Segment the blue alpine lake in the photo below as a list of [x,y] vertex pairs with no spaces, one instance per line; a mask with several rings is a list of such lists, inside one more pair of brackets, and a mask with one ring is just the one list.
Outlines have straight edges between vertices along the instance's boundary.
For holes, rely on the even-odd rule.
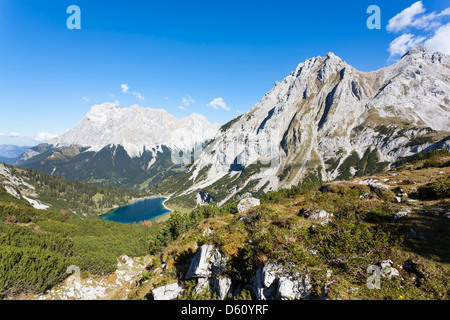
[[140,200],[126,206],[120,207],[113,210],[105,214],[99,216],[100,219],[122,223],[137,223],[149,220],[154,220],[159,217],[170,212],[167,208],[165,208],[163,203],[167,198],[148,198],[146,199]]

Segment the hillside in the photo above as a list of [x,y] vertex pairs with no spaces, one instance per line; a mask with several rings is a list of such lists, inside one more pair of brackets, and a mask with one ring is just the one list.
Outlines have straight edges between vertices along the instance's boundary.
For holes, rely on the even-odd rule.
[[[242,211],[237,202],[222,206],[215,205],[201,206],[187,213],[173,212],[162,226],[126,225],[101,220],[81,219],[55,211],[35,209],[3,191],[0,203],[0,259],[2,295],[10,299],[205,299],[408,299],[449,299],[450,261],[449,241],[450,213],[450,153],[445,149],[421,153],[398,163],[397,167],[386,172],[344,181],[308,181],[293,187],[269,193],[261,198],[261,204]],[[380,289],[370,289],[366,286],[372,274],[366,271],[370,268],[384,268],[380,278]],[[67,268],[71,263],[81,267],[81,274],[68,277]],[[35,276],[36,270],[47,270],[43,275]],[[14,256],[18,260],[11,265],[8,261]]]
[[[199,219],[190,230],[182,218],[176,225],[172,218],[172,225],[183,231],[155,257],[130,297],[134,299],[172,298],[189,299],[391,299],[399,300],[449,299],[450,271],[449,231],[450,225],[450,156],[447,150],[422,153],[409,159],[398,167],[383,173],[342,181],[307,183],[267,194],[260,205],[241,213],[236,213],[236,205],[222,208],[210,207],[207,219]],[[366,271],[371,266],[383,267],[380,277],[380,289],[369,289],[366,284],[371,274]]]
[[70,266],[76,266],[83,276],[92,277],[107,275],[115,272],[118,267],[118,259],[125,255],[131,257],[143,257],[153,250],[152,240],[158,232],[159,228],[156,224],[151,226],[114,223],[98,219],[90,219],[80,218],[63,211],[36,209],[30,204],[22,199],[17,199],[0,187],[0,298],[13,298],[25,294],[42,294],[63,281],[73,272],[68,270]]

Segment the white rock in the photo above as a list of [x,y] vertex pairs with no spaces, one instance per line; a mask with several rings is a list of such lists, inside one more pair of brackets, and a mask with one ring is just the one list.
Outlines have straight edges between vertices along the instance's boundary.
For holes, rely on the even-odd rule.
[[309,276],[302,277],[297,273],[293,273],[284,268],[283,265],[275,263],[268,263],[261,267],[257,270],[256,277],[253,283],[255,293],[258,300],[274,300],[278,299],[283,300],[294,300],[305,299],[309,297],[311,293],[311,286]]
[[384,277],[388,277],[386,278],[391,279],[392,277],[396,277],[400,275],[398,270],[397,269],[392,267],[393,262],[390,260],[383,260],[385,261],[381,261],[380,264],[383,278]]
[[227,277],[221,277],[217,278],[213,278],[212,283],[212,287],[213,289],[217,294],[219,300],[224,300],[228,293],[231,287],[231,279]]
[[250,198],[245,198],[240,201],[237,207],[237,211],[240,213],[242,213],[248,210],[252,207],[259,206],[260,204],[260,200],[252,197]]
[[400,211],[398,213],[397,211],[396,217],[395,215],[393,219],[394,221],[399,219],[408,215],[408,212],[406,211]]
[[224,260],[221,255],[219,250],[214,247],[214,245],[205,244],[198,249],[196,253],[191,262],[190,266],[186,275],[186,279],[197,278],[209,278],[220,272],[222,268],[222,264]]
[[154,300],[173,300],[178,298],[183,294],[184,290],[178,283],[173,283],[168,285],[157,288],[152,291]]
[[309,297],[311,293],[310,288],[311,290],[311,285],[308,277],[305,277],[305,279],[302,279],[297,276],[295,277],[280,277],[278,284],[278,300],[297,300],[304,299]]

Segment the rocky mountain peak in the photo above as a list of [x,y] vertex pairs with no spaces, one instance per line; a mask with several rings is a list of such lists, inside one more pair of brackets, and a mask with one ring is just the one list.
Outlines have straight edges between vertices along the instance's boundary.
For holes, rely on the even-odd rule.
[[143,153],[144,149],[148,150],[163,145],[181,150],[190,150],[197,144],[202,143],[213,138],[220,125],[210,123],[203,115],[195,114],[179,120],[163,109],[155,109],[134,105],[130,107],[121,107],[115,103],[105,103],[99,105],[95,105],[78,124],[75,128],[56,138],[52,139],[49,143],[57,147],[77,146],[88,147],[90,151],[98,151],[108,145],[122,145],[131,157],[138,157]]
[[422,55],[424,53],[430,53],[430,51],[423,45],[418,45],[408,50],[406,54],[404,54],[402,58],[409,55]]
[[[197,190],[208,190],[208,186],[214,186],[240,179],[238,172],[259,164],[262,168],[253,175],[248,174],[246,180],[235,183],[243,186],[252,185],[254,190],[268,191],[297,184],[312,172],[326,180],[354,174],[359,170],[348,163],[357,158],[365,160],[371,156],[373,162],[391,163],[404,156],[409,156],[426,148],[433,148],[433,144],[446,135],[437,131],[450,132],[450,67],[449,56],[439,53],[431,53],[423,46],[417,46],[395,64],[373,72],[360,72],[329,51],[324,57],[311,58],[302,63],[288,76],[279,82],[247,113],[231,122],[227,129],[218,133],[215,139],[195,162],[191,174],[195,183],[187,190],[183,190],[182,195],[196,194]],[[220,203],[228,200],[211,193]],[[240,190],[227,190],[232,194]],[[201,180],[199,172],[203,172]]]

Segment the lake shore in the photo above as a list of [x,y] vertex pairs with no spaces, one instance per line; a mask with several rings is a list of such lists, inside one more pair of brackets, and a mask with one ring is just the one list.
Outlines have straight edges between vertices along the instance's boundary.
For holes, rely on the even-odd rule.
[[166,205],[166,201],[170,200],[170,195],[169,197],[161,196],[151,196],[147,197],[135,198],[129,200],[127,204],[121,205],[116,205],[108,210],[107,212],[98,215],[98,218],[103,220],[112,221],[107,219],[101,218],[109,214],[113,214],[115,210],[120,210],[118,209],[124,208],[131,205],[139,203],[139,202],[154,199],[163,199],[161,203],[162,207],[168,212],[166,212],[153,218],[152,218],[145,220],[140,221],[143,222],[149,221],[158,222],[156,223],[165,221],[168,217],[174,210],[170,208]]
[[169,210],[170,211],[166,213],[155,218],[154,221],[158,223],[163,222],[168,219],[168,218],[170,215],[174,210],[168,207],[167,207],[165,203],[170,199],[170,196],[164,197],[166,196],[161,196],[158,198],[165,198],[165,199],[162,203],[163,207],[167,210]]

